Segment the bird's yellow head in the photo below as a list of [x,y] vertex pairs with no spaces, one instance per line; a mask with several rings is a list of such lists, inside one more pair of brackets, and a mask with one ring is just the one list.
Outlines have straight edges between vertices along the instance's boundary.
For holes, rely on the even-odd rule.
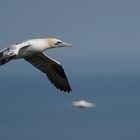
[[49,48],[53,48],[66,47],[71,47],[73,46],[69,44],[58,39],[54,38],[48,38],[46,39],[47,41],[48,50]]

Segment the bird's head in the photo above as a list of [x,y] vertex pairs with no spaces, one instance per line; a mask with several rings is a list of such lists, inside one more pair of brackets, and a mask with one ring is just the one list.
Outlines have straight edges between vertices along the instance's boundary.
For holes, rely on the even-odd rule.
[[53,48],[66,47],[72,47],[72,45],[67,43],[55,38],[47,38],[47,44],[48,48],[46,49]]

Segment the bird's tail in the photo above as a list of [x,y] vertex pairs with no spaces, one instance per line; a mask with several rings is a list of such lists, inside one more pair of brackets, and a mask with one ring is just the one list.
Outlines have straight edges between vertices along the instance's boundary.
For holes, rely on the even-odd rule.
[[6,49],[5,49],[1,51],[0,54],[0,66],[3,65],[8,62],[12,59],[12,56],[9,56],[4,54],[6,50],[7,52],[7,49]]

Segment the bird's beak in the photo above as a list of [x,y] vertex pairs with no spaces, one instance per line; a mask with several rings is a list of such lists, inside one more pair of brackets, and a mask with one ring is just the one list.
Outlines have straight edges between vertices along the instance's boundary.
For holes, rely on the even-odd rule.
[[63,42],[58,46],[63,47],[74,47],[72,45],[65,42]]

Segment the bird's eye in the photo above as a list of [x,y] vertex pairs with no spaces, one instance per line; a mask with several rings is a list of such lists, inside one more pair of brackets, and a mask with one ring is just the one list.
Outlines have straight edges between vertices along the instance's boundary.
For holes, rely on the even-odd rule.
[[60,41],[57,41],[55,45],[57,45],[63,42]]

